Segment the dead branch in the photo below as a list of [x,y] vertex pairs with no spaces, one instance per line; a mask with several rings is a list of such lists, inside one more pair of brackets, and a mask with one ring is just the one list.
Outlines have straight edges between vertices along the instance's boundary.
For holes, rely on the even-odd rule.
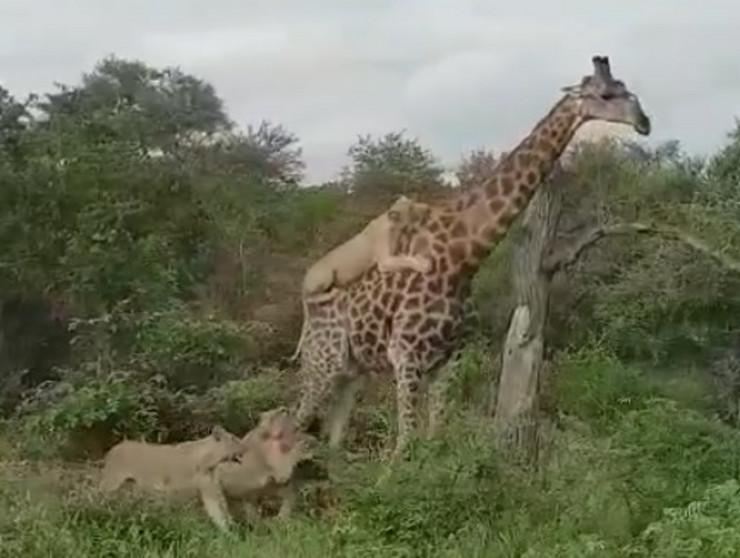
[[680,242],[716,261],[720,265],[733,272],[740,273],[740,262],[724,253],[711,247],[703,241],[692,235],[673,227],[667,227],[636,222],[594,227],[585,233],[578,239],[563,249],[548,256],[542,263],[542,270],[551,275],[574,264],[585,249],[591,246],[601,239],[610,236],[635,233],[640,234],[648,233],[657,235]]

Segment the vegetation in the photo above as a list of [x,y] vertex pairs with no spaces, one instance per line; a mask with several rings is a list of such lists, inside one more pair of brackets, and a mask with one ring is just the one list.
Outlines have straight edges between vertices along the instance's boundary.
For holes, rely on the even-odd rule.
[[[589,243],[555,276],[547,335],[551,365],[542,387],[543,422],[549,424],[537,468],[525,466],[494,450],[487,411],[489,390],[511,307],[508,262],[518,232],[514,229],[477,275],[474,293],[481,320],[459,363],[449,424],[438,440],[414,443],[410,460],[395,467],[385,483],[377,484],[392,427],[393,399],[387,385],[377,385],[352,419],[348,451],[362,459],[330,459],[331,482],[308,483],[299,514],[287,522],[268,521],[224,535],[211,528],[197,507],[182,507],[129,494],[104,499],[95,491],[96,459],[123,435],[174,442],[207,432],[216,421],[239,434],[251,427],[259,412],[296,397],[294,374],[279,359],[292,351],[300,323],[300,275],[309,261],[357,230],[399,192],[431,200],[449,191],[435,157],[417,141],[395,131],[380,138],[362,137],[348,150],[352,161],[336,183],[299,187],[304,169],[297,137],[279,125],[263,122],[241,129],[229,120],[213,87],[176,69],[157,69],[112,57],[103,61],[76,86],[60,86],[52,94],[20,100],[0,88],[0,551],[0,556],[304,556],[583,557],[740,556],[740,274],[733,267],[740,257],[740,124],[720,151],[705,161],[686,155],[675,142],[652,149],[609,142],[582,148],[569,172],[557,237],[567,249],[596,229],[619,231]],[[479,150],[462,162],[457,176],[469,188],[496,162],[492,155]]]

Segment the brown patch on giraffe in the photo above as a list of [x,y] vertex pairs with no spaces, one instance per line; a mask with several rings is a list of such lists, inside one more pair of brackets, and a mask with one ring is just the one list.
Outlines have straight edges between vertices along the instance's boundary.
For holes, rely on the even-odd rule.
[[537,141],[536,148],[551,157],[555,152],[555,146],[546,139],[542,138]]
[[428,230],[433,233],[437,232],[440,228],[440,226],[439,222],[435,221],[431,221],[427,227]]
[[409,297],[405,302],[404,308],[408,309],[412,309],[419,308],[421,305],[421,298],[417,296],[412,296],[414,297]]
[[498,220],[499,225],[506,229],[509,227],[516,216],[516,213],[512,212],[513,211],[509,211],[501,214]]
[[403,270],[400,274],[394,274],[398,276],[396,287],[399,290],[405,290],[410,277],[411,277],[411,272],[407,270]]
[[511,157],[507,157],[507,158],[503,163],[501,168],[501,172],[504,174],[508,174],[514,171],[514,165],[512,160]]
[[408,316],[405,321],[405,326],[409,328],[414,328],[421,322],[422,318],[422,314],[418,313],[413,313]]
[[382,308],[378,306],[374,306],[373,309],[373,317],[377,320],[382,320],[384,316],[384,313]]
[[383,279],[384,280],[384,284],[387,289],[391,289],[393,286],[394,278],[394,274],[390,273],[387,273]]
[[429,351],[429,346],[425,339],[421,338],[419,338],[414,345],[414,350],[418,353],[425,353]]
[[514,187],[514,181],[510,175],[506,175],[508,176],[504,176],[501,182],[502,184],[502,193],[505,195],[509,195],[513,191]]
[[393,297],[390,310],[395,313],[399,307],[403,299],[403,297],[400,293],[396,293]]
[[533,171],[529,171],[526,177],[526,181],[529,186],[532,186],[536,184],[537,180],[537,174]]
[[392,295],[390,291],[385,291],[380,298],[380,304],[381,304],[383,308],[387,308],[389,305],[391,298]]
[[533,156],[532,154],[528,152],[523,152],[525,153],[519,153],[517,156],[517,162],[519,166],[526,167],[532,162]]
[[449,270],[449,264],[447,258],[441,256],[438,260],[438,269],[439,273],[444,274],[446,274]]
[[468,197],[466,206],[464,207],[467,208],[472,207],[472,206],[477,204],[480,198],[479,194],[475,192],[471,192]]
[[442,277],[438,277],[428,282],[427,287],[429,292],[433,294],[441,294],[443,289]]
[[377,341],[377,335],[370,331],[366,331],[364,335],[364,342],[369,345],[374,345]]
[[453,227],[450,232],[451,238],[461,238],[467,236],[468,232],[468,228],[466,224],[462,220],[458,220]]
[[457,265],[464,261],[467,256],[467,252],[465,243],[460,242],[452,244],[449,248],[449,253],[452,265]]
[[421,274],[416,274],[411,280],[408,287],[407,292],[412,293],[421,292],[423,284],[423,278]]
[[435,313],[444,314],[447,310],[447,306],[444,299],[438,299],[428,306],[426,309],[428,313]]
[[500,198],[493,198],[489,203],[489,209],[493,214],[497,214],[501,212],[506,205],[504,201]]
[[430,345],[433,349],[436,348],[443,348],[446,344],[444,338],[440,334],[435,332],[427,336],[427,340]]
[[517,195],[514,199],[514,204],[517,208],[521,210],[522,209],[527,205],[527,201],[528,201],[526,196],[519,194],[521,195]]
[[419,328],[419,334],[425,335],[431,331],[436,330],[437,326],[438,326],[439,320],[435,318],[427,317]]
[[456,220],[454,216],[450,215],[441,215],[440,218],[441,225],[446,229],[448,229],[453,225]]
[[[485,188],[486,195],[490,197],[498,195],[499,191],[499,180],[495,179],[489,181]],[[475,205],[471,203],[469,206]],[[477,203],[477,197],[476,200]]]
[[444,244],[445,244],[450,241],[449,240],[449,235],[444,231],[440,231],[435,235],[435,239],[440,242]]
[[503,232],[500,231],[497,226],[493,225],[495,226],[490,226],[484,229],[484,234],[486,238],[490,243],[496,241],[503,236]]
[[447,244],[446,244],[442,242],[434,242],[433,246],[432,247],[432,251],[440,255],[445,254],[447,251]]
[[473,258],[477,260],[481,260],[487,256],[488,252],[488,246],[478,241],[473,241],[471,253]]
[[354,319],[355,319],[359,318],[360,314],[359,310],[356,305],[352,305],[351,307],[350,305],[350,317]]
[[408,345],[413,345],[416,339],[416,334],[408,333],[404,333],[399,337]]
[[351,340],[352,344],[356,345],[360,345],[362,342],[362,334],[360,333],[356,333],[351,336]]
[[442,324],[441,329],[441,333],[444,338],[448,339],[452,338],[454,333],[455,327],[454,322],[450,319],[446,319]]

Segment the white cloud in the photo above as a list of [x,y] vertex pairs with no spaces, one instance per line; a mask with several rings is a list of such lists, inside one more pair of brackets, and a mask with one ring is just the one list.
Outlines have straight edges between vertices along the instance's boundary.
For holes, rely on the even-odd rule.
[[740,6],[732,0],[681,0],[626,1],[609,5],[588,0],[511,2],[483,0],[365,0],[361,1],[235,0],[175,0],[107,2],[96,0],[4,0],[0,5],[0,82],[15,93],[50,90],[53,81],[74,82],[106,54],[139,58],[153,65],[176,65],[211,82],[224,99],[231,117],[241,125],[267,118],[285,125],[302,139],[310,179],[328,179],[341,168],[348,145],[360,134],[406,129],[451,165],[466,150],[483,145],[504,151],[519,140],[559,96],[559,87],[576,81],[589,70],[591,54],[610,54],[614,72],[639,94],[654,123],[652,141],[677,137],[691,151],[705,152],[717,148],[740,111],[740,74],[737,70],[737,30],[740,26]]

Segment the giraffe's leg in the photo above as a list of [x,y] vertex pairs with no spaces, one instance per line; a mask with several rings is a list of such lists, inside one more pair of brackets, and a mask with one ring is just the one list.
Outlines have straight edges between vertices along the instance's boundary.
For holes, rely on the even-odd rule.
[[341,373],[341,369],[336,367],[318,364],[314,364],[307,371],[305,369],[306,379],[300,401],[295,414],[296,427],[301,430],[308,428],[318,409],[328,398],[336,383],[338,377]]
[[296,424],[299,429],[305,430],[321,405],[323,405],[341,377],[347,375],[349,363],[347,342],[346,338],[341,339],[339,343],[331,343],[331,339],[324,336],[314,336],[305,338],[302,358],[302,369],[304,381],[304,387],[298,408],[295,414]]
[[354,373],[352,376],[342,377],[337,387],[337,399],[327,420],[327,428],[329,436],[329,448],[337,448],[341,445],[352,410],[356,402],[357,395],[365,386],[367,382],[367,375]]
[[428,394],[428,417],[427,438],[431,439],[435,437],[441,425],[444,423],[446,416],[448,394],[451,383],[457,369],[457,360],[451,359],[439,367],[431,381]]
[[396,383],[397,397],[398,429],[396,445],[391,457],[394,460],[401,458],[417,428],[416,411],[421,374],[421,369],[417,364],[413,364],[407,361],[403,361],[398,364],[394,364],[394,370]]

